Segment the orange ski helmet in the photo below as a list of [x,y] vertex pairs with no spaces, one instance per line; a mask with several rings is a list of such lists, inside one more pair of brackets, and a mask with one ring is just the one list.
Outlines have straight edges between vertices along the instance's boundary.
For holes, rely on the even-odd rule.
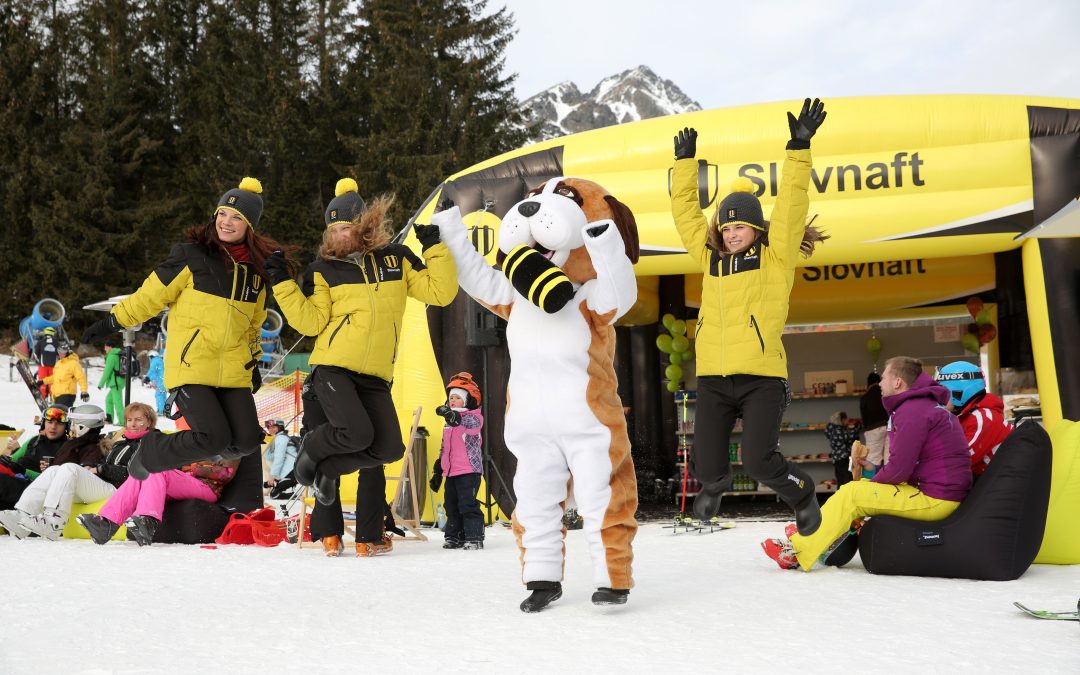
[[446,388],[447,392],[454,388],[459,388],[467,391],[468,399],[465,406],[469,409],[475,409],[480,406],[481,398],[481,393],[479,387],[474,381],[471,373],[465,372],[461,372],[452,376],[448,382]]

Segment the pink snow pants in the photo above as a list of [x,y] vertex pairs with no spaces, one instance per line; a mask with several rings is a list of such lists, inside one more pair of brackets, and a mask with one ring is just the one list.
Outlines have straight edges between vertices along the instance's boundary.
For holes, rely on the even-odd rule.
[[140,481],[129,477],[117,490],[101,509],[99,515],[117,524],[121,524],[131,515],[150,516],[160,521],[166,500],[198,499],[212,503],[217,501],[217,497],[211,489],[201,481],[182,471],[174,469],[163,472],[151,474],[146,480]]

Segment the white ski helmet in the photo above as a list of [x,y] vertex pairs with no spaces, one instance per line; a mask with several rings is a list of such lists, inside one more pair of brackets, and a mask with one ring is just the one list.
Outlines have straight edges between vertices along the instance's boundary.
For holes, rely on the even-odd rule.
[[82,404],[71,409],[68,413],[67,417],[74,437],[81,437],[93,429],[101,429],[105,423],[105,411],[97,405],[89,404]]

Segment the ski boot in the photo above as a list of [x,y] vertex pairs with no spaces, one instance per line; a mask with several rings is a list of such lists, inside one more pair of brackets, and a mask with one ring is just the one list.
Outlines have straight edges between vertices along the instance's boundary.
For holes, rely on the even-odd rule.
[[446,549],[459,549],[464,547],[464,542],[456,539],[449,539],[449,538],[444,541],[443,548]]
[[59,540],[62,536],[64,525],[64,521],[59,516],[54,513],[49,515],[39,514],[22,519],[20,523],[24,528],[42,538],[54,541]]
[[521,611],[528,613],[534,613],[539,612],[546,608],[553,602],[561,598],[562,592],[561,582],[555,581],[533,581],[526,584],[526,589],[532,591],[531,595],[520,604]]
[[97,544],[103,545],[109,541],[119,528],[119,525],[97,514],[80,514],[76,519],[81,526],[88,531],[92,540]]
[[789,464],[788,473],[782,478],[761,482],[766,486],[774,490],[782,500],[794,510],[796,529],[801,536],[809,536],[816,532],[821,523],[821,513],[813,480],[801,470]]
[[133,515],[126,520],[125,524],[127,528],[128,535],[135,540],[140,547],[151,545],[155,534],[161,522],[151,516]]
[[483,543],[482,539],[477,541],[466,541],[462,546],[463,550],[483,550]]
[[790,541],[773,538],[760,543],[766,555],[780,566],[781,569],[789,570],[798,568],[799,564]]
[[23,539],[30,536],[31,532],[21,524],[21,521],[29,518],[29,514],[14,509],[8,510],[0,511],[0,525],[12,536],[18,539]]
[[334,535],[327,536],[323,536],[321,540],[325,555],[328,557],[339,557],[344,550],[344,545],[340,536]]
[[592,595],[591,600],[594,605],[621,605],[626,603],[629,595],[629,589],[615,589],[607,587],[600,587]]
[[700,521],[706,521],[718,515],[720,511],[722,494],[731,488],[734,479],[730,475],[716,482],[704,485],[696,497],[693,504],[693,512],[694,518]]

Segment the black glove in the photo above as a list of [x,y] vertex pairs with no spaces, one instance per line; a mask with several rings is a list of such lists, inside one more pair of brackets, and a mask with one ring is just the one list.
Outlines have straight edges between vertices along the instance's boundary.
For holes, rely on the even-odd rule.
[[446,422],[449,426],[455,427],[461,425],[461,417],[459,412],[454,410],[446,405],[442,405],[436,408],[436,413],[444,418]]
[[84,402],[88,402],[90,398],[90,394],[87,392],[82,392],[81,396],[81,400]]
[[35,380],[33,384],[34,388],[39,388],[43,386],[44,386],[44,382],[41,380]]
[[273,285],[293,279],[289,272],[288,265],[283,252],[279,250],[275,250],[264,262],[264,268],[267,276]]
[[414,224],[413,228],[417,238],[420,242],[422,246],[422,251],[426,251],[433,246],[440,243],[440,231],[438,225],[428,225]]
[[824,120],[827,114],[824,110],[824,104],[818,98],[812,99],[806,98],[797,119],[791,112],[787,113],[789,127],[791,138],[786,147],[793,150],[808,149],[810,145],[810,141]]
[[113,333],[124,329],[111,313],[107,318],[95,322],[85,329],[80,339],[83,344],[93,344],[102,342],[104,338]]
[[260,370],[257,364],[256,366],[253,367],[252,376],[252,395],[258,392],[262,385],[262,378]]
[[691,128],[683,128],[674,139],[674,149],[675,159],[681,159],[694,158],[696,154],[696,145],[697,133],[695,129]]
[[436,212],[440,212],[448,210],[455,206],[453,200],[443,195],[436,207]]
[[433,469],[433,473],[429,483],[432,491],[437,492],[441,486],[443,481],[443,476],[441,462],[441,458],[436,460]]

